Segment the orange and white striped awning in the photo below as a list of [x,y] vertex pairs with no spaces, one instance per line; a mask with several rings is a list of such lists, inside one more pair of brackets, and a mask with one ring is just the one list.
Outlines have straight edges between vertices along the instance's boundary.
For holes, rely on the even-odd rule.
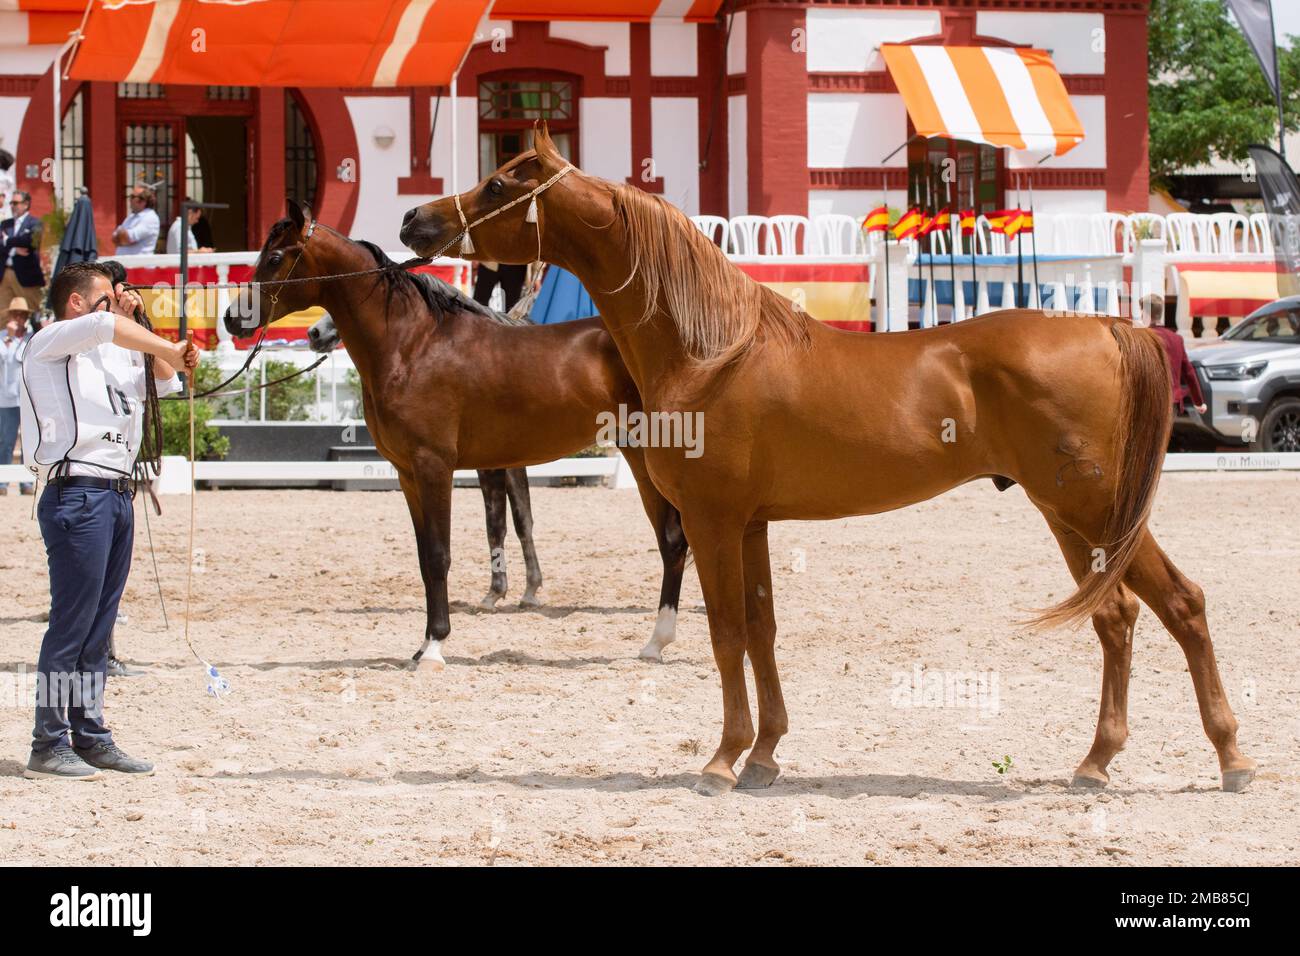
[[319,87],[377,87],[445,85],[458,69],[492,0],[96,0],[70,72],[75,79],[149,83]]
[[938,136],[1045,154],[1061,155],[1082,142],[1085,133],[1058,72],[1047,51],[1025,48],[907,45],[885,44],[881,49],[888,69],[898,87],[917,133],[928,138]]
[[655,19],[684,20],[688,22],[706,22],[714,20],[723,0],[496,0],[492,8],[491,18],[498,20],[594,20],[643,22]]
[[50,45],[60,45],[68,39],[69,33],[77,29],[81,22],[86,3],[82,0],[0,0],[0,46],[12,47]]

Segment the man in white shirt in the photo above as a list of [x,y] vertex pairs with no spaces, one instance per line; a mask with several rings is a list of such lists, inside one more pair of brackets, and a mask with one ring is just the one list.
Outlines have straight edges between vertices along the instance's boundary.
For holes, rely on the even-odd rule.
[[114,232],[112,238],[116,244],[115,255],[144,254],[155,254],[160,230],[160,220],[154,207],[156,202],[154,191],[146,185],[138,184],[132,188],[129,198],[130,213]]
[[[0,335],[0,465],[11,465],[19,429],[20,417],[19,402],[22,359],[25,351],[31,315],[31,309],[26,300],[16,296],[9,302],[5,326]],[[0,496],[8,493],[8,482],[0,482]],[[20,486],[24,495],[32,491],[31,483],[25,483]]]
[[[191,208],[188,213],[188,221],[190,228],[188,235],[188,248],[190,252],[207,253],[213,252],[213,248],[199,247],[193,229],[202,218],[203,210],[199,208]],[[182,228],[181,217],[177,216],[170,227],[166,242],[166,253],[170,255],[179,255],[180,249]]]
[[128,483],[143,435],[142,412],[148,393],[146,354],[151,356],[158,396],[182,389],[175,368],[194,369],[199,353],[191,342],[172,343],[147,330],[132,318],[142,302],[135,293],[111,284],[111,272],[101,263],[75,263],[64,268],[51,283],[48,301],[57,319],[29,338],[23,364],[21,406],[24,464],[46,481],[36,512],[48,557],[51,598],[50,618],[37,665],[36,711],[32,750],[24,775],[31,778],[96,779],[105,770],[148,775],[153,764],[128,756],[116,745],[103,717],[103,693],[110,635],[130,568],[133,539],[133,506]]

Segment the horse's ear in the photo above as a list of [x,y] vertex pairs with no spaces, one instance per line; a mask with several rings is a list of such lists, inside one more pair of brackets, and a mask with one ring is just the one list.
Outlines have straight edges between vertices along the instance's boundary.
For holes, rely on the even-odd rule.
[[300,229],[304,226],[305,220],[303,206],[293,199],[289,197],[286,201],[286,213],[288,218]]
[[539,155],[553,157],[558,153],[550,136],[546,120],[537,120],[534,125],[534,149]]
[[298,203],[299,209],[304,221],[308,223],[313,222],[313,212],[310,206],[307,202],[300,200]]

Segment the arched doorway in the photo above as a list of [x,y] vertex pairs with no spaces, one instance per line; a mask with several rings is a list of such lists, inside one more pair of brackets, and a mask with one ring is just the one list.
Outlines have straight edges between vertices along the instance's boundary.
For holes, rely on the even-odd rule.
[[117,85],[117,111],[119,127],[119,197],[138,182],[155,186],[161,229],[158,249],[162,250],[169,227],[185,199],[226,204],[229,208],[207,212],[214,248],[224,251],[254,248],[250,231],[250,185],[254,179],[249,143],[249,127],[256,111],[250,87],[202,86],[164,86],[157,84],[121,83]]

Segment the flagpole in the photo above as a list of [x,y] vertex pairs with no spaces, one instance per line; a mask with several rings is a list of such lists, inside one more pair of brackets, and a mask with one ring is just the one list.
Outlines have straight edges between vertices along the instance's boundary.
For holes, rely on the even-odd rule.
[[1035,297],[1038,303],[1038,307],[1041,311],[1043,306],[1042,299],[1042,289],[1039,277],[1036,238],[1036,222],[1034,214],[1034,204],[1032,182],[1032,174],[1026,173],[1029,184],[1029,212],[1031,225],[1030,232],[1032,239],[1031,251],[1033,258],[1033,266],[1035,290]]
[[[920,327],[924,327],[924,282],[922,270],[922,237],[917,229],[913,234],[913,238],[916,244],[916,259],[918,290],[918,302],[920,307],[918,313]],[[924,218],[923,206],[921,200],[921,181],[918,177],[916,188],[916,200],[920,218]]]
[[[1022,308],[1021,301],[1022,290],[1024,281],[1023,258],[1023,241],[1019,232],[1017,232],[1016,240],[1018,265],[1017,280],[1015,296],[1015,308]],[[1017,200],[1017,213],[1021,207],[1021,183],[1020,176],[1018,172],[1016,176]]]
[[[956,283],[954,247],[959,238],[954,237],[953,231],[951,227],[952,207],[952,183],[945,180],[945,198],[948,209],[949,221],[947,228],[947,239],[949,247],[951,293],[952,297],[952,321],[957,322],[960,318],[957,313],[958,303],[956,292]],[[960,213],[958,213],[958,224],[957,237],[960,235]]]
[[887,190],[884,186],[884,174],[882,174],[882,205],[885,210],[885,227],[882,237],[884,244],[884,275],[883,280],[885,309],[883,325],[878,331],[888,331],[891,319],[890,304],[890,291],[889,244],[891,233],[887,200]]
[[975,169],[972,174],[971,187],[971,193],[972,229],[970,239],[970,245],[973,289],[972,294],[973,301],[972,308],[972,318],[978,314],[978,306],[979,300],[977,271],[976,264],[979,214],[976,196],[976,178],[978,174],[978,154]]
[[[926,237],[929,241],[929,266],[931,286],[931,300],[933,307],[933,315],[934,325],[938,326],[938,304],[937,285],[935,276],[934,229],[931,221]],[[927,168],[927,199],[929,205],[934,206],[933,193],[933,171]]]

